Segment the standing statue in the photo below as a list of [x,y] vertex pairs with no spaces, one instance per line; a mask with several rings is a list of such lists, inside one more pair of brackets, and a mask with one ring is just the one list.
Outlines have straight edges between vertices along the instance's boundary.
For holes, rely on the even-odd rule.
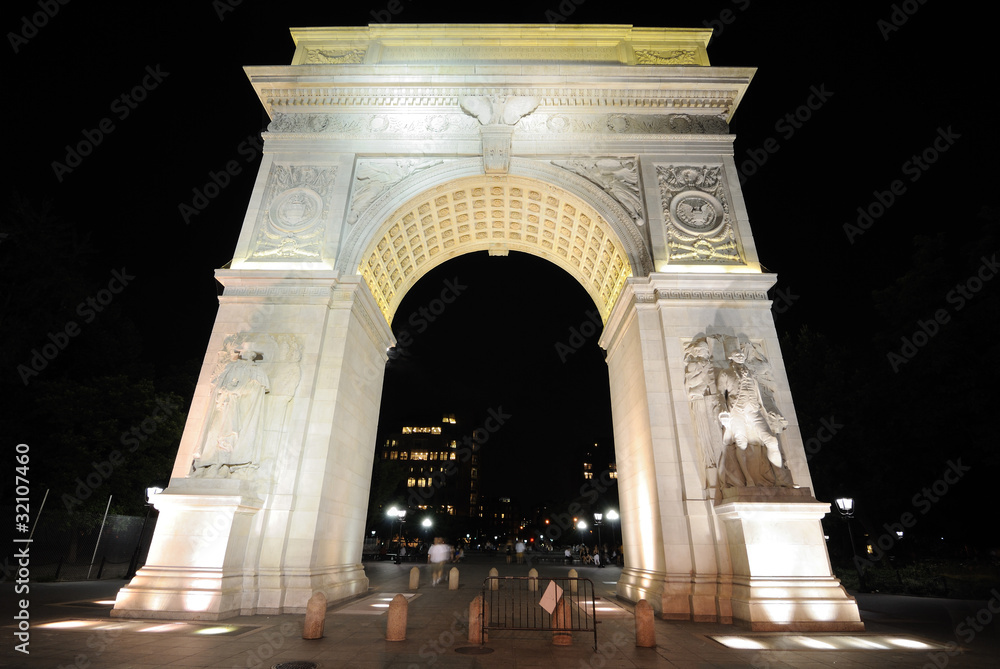
[[240,350],[234,351],[232,359],[213,381],[214,388],[213,399],[214,407],[200,455],[196,453],[194,462],[195,476],[210,478],[228,478],[234,473],[259,466],[263,433],[264,398],[270,387],[267,374],[255,363],[263,357],[248,345],[244,345]]
[[[766,408],[757,376],[748,364],[746,351],[736,338],[727,337],[725,343],[730,363],[728,368],[719,370],[716,381],[720,400],[719,420],[726,430],[723,437],[724,459],[720,480],[721,484],[752,487],[757,485],[789,487],[793,485],[789,471],[783,461],[777,436],[788,424],[781,415]],[[770,466],[766,465],[759,452],[762,448]]]

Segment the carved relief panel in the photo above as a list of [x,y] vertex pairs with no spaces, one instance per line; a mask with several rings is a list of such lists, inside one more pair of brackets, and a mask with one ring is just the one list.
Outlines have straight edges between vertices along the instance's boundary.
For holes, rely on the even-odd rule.
[[687,264],[746,264],[735,228],[735,221],[731,211],[729,193],[723,178],[722,166],[656,165],[656,171],[666,230],[668,261]]
[[254,261],[281,260],[317,261],[321,259],[322,242],[326,224],[329,218],[330,197],[338,168],[331,166],[302,166],[277,164],[272,167],[263,203],[257,221],[251,256]]

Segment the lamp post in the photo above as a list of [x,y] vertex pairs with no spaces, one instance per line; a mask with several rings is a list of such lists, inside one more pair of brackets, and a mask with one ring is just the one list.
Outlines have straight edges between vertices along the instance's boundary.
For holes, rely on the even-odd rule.
[[144,532],[152,506],[151,497],[162,492],[163,488],[156,486],[146,488],[145,496],[146,512],[141,527],[137,545],[133,554],[126,577],[130,579],[134,577],[138,568],[138,562],[143,540]]
[[587,528],[587,524],[583,520],[579,520],[576,527],[580,531],[581,543],[581,559],[582,557],[582,551],[585,546],[584,541],[584,532]]
[[854,498],[844,497],[835,500],[838,510],[848,527],[852,553],[852,560],[857,571],[859,580],[859,590],[863,592],[867,592],[867,588],[862,570],[857,557],[853,532],[850,521],[854,516]]
[[619,515],[616,511],[612,509],[607,512],[606,516],[608,520],[612,522],[613,539],[613,543],[615,551],[617,551],[617,547],[618,545],[616,537],[616,531],[614,521],[617,521],[619,519]]
[[[387,511],[387,515],[391,518],[398,518],[399,522],[399,535],[396,542],[397,544],[394,563],[398,565],[401,563],[399,552],[399,547],[401,543],[401,532],[403,523],[407,512],[405,509],[400,510],[393,506]],[[391,519],[390,524],[391,533],[395,521]]]
[[601,535],[601,527],[603,516],[601,513],[594,513],[594,523],[598,530],[598,543],[597,547],[598,551],[598,555],[602,558],[598,566],[602,569],[604,566],[603,551]]

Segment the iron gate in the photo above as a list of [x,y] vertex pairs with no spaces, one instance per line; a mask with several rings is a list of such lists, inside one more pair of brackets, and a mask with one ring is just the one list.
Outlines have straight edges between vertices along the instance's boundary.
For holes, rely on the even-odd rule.
[[[483,641],[488,630],[505,630],[593,632],[594,650],[597,651],[597,626],[594,584],[590,579],[577,578],[487,577],[483,582],[482,599],[483,604],[482,621]],[[542,606],[542,599],[551,583],[561,589],[561,599],[567,601],[568,607],[564,621],[558,620],[554,609],[552,614]]]

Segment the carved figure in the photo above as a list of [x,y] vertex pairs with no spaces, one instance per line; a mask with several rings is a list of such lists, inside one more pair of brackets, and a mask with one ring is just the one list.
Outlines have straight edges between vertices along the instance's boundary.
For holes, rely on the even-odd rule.
[[540,102],[537,98],[524,96],[514,96],[495,95],[491,96],[468,96],[460,99],[460,107],[468,114],[478,119],[482,125],[506,125],[513,126],[523,117],[534,111],[538,106]]
[[[736,338],[727,337],[725,342],[730,364],[728,368],[720,371],[717,376],[717,385],[721,400],[719,418],[725,429],[723,444],[725,454],[734,453],[738,472],[732,470],[732,462],[724,462],[720,478],[721,484],[753,486],[759,485],[792,486],[790,472],[785,468],[776,435],[787,426],[787,422],[781,415],[766,408],[757,376],[747,363],[747,354]],[[769,476],[758,454],[763,447],[772,474]],[[735,446],[735,451],[730,449],[730,445]]]
[[201,453],[196,454],[194,464],[196,476],[214,478],[227,478],[235,468],[253,467],[259,464],[261,443],[263,432],[264,397],[270,387],[267,375],[255,362],[261,358],[260,354],[247,345],[234,352],[233,358],[213,381],[214,389],[213,397],[214,409]]

